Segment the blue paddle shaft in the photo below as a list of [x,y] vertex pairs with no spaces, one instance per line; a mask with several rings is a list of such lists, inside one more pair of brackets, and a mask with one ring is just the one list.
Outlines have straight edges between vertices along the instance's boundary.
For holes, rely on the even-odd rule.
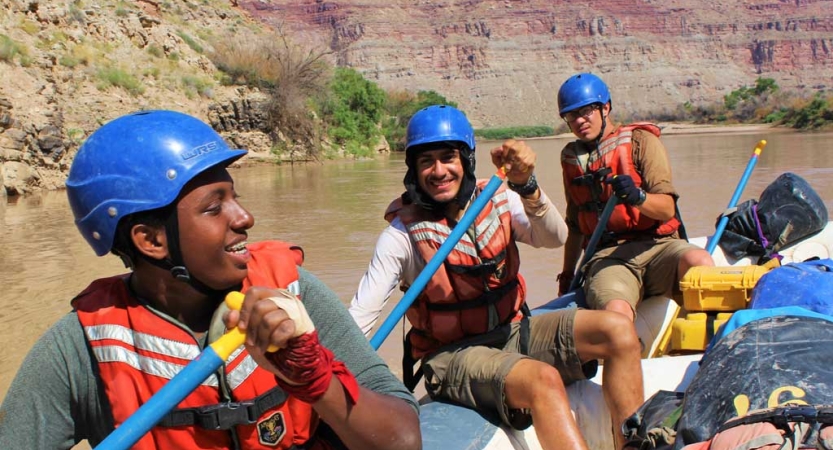
[[[756,148],[752,155],[727,207],[729,209],[736,206],[745,187],[757,162],[762,147],[767,141],[761,141]],[[716,247],[728,223],[729,219],[728,215],[723,215],[719,221],[714,234],[708,242],[705,250],[711,255]]]
[[370,343],[374,351],[378,349],[411,305],[419,295],[454,247],[501,185],[503,181],[501,177],[495,174],[481,192],[468,208],[461,219],[451,232],[448,237],[417,277],[372,338]]
[[583,282],[584,277],[582,268],[589,260],[593,255],[600,239],[606,228],[609,220],[618,201],[617,196],[611,195],[606,204],[600,216],[596,227],[585,249],[584,254],[577,268],[577,274],[573,279],[569,288],[569,292],[577,289]]
[[199,356],[188,364],[121,425],[117,428],[94,449],[97,450],[128,450],[152,428],[171,410],[175,407],[207,378],[222,365],[223,361],[211,347],[207,347]]

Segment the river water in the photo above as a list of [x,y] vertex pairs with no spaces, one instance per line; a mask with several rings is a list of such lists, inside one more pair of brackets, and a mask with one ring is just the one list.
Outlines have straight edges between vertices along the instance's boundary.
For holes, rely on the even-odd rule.
[[[302,245],[307,255],[305,266],[330,286],[347,305],[373,252],[377,236],[386,224],[381,215],[389,202],[403,191],[402,180],[405,170],[403,155],[398,154],[373,160],[328,162],[321,164],[246,167],[232,170],[242,202],[254,215],[257,223],[250,233],[250,240],[279,239]],[[64,192],[50,192],[0,202],[0,306],[0,341],[7,350],[0,352],[0,401],[4,396],[18,367],[31,345],[53,322],[70,310],[69,300],[94,279],[124,272],[119,260],[112,256],[97,258],[75,229]],[[830,147],[832,134],[801,134],[785,131],[761,130],[735,133],[671,134],[663,137],[671,160],[675,185],[681,196],[679,206],[690,237],[712,234],[716,218],[729,202],[758,139],[769,141],[740,200],[758,197],[763,189],[781,173],[789,171],[804,177],[826,201],[827,208],[833,211],[833,154]],[[532,307],[556,296],[555,276],[561,269],[562,250],[539,250],[521,246],[522,261],[521,270],[526,278]],[[567,139],[549,138],[530,141],[538,156],[536,172],[541,185],[562,213],[565,205],[558,154]],[[379,350],[395,373],[399,373],[402,327],[397,327]],[[494,171],[487,154],[494,142],[479,143],[477,175],[488,178]],[[392,306],[402,295],[398,292],[388,306]]]

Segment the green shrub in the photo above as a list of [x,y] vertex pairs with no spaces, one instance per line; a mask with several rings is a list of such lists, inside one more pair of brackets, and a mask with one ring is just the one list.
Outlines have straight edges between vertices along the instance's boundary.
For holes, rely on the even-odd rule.
[[107,67],[99,70],[97,74],[100,81],[98,88],[103,90],[111,86],[119,87],[125,90],[134,96],[142,94],[144,91],[144,87],[139,80],[122,69],[111,67]]
[[774,79],[768,78],[759,78],[756,81],[756,85],[752,88],[744,86],[724,96],[724,104],[727,110],[735,110],[738,106],[739,103],[744,102],[767,93],[776,93],[779,89]]
[[182,78],[182,84],[186,94],[190,99],[197,95],[207,98],[211,98],[211,92],[212,84],[210,81],[197,76],[189,75],[184,75]]
[[74,22],[80,25],[86,25],[87,21],[86,14],[74,3],[68,7],[68,19],[70,23]]
[[197,53],[202,54],[204,51],[203,47],[198,43],[189,35],[182,31],[177,31],[177,35],[193,50]]
[[74,68],[80,64],[82,64],[80,60],[72,55],[63,55],[59,58],[58,62],[60,65],[69,68]]
[[449,105],[457,108],[457,103],[448,100],[440,94],[434,91],[420,91],[415,94],[405,91],[392,91],[387,93],[385,105],[386,117],[382,125],[382,131],[393,151],[404,151],[407,125],[413,115],[418,111],[428,106],[435,105]]
[[21,46],[9,37],[3,34],[0,34],[0,61],[4,61],[9,63],[13,62],[14,58],[22,53]]
[[83,142],[84,132],[82,129],[74,128],[69,128],[66,132],[68,138],[74,145],[79,145]]
[[31,21],[33,20],[23,19],[20,24],[20,28],[26,33],[32,36],[36,35],[40,31],[40,27],[37,22]]
[[484,139],[493,140],[500,140],[514,138],[525,138],[551,136],[555,134],[555,131],[552,127],[540,125],[542,126],[523,126],[499,128],[481,129],[476,130],[475,135]]
[[819,93],[806,106],[800,109],[791,110],[785,113],[784,123],[794,128],[803,129],[813,129],[820,128],[833,122],[833,109],[831,109],[829,99],[825,98]]
[[155,57],[157,58],[161,58],[165,55],[164,54],[163,50],[158,46],[154,44],[152,44],[147,47],[147,51],[150,55]]

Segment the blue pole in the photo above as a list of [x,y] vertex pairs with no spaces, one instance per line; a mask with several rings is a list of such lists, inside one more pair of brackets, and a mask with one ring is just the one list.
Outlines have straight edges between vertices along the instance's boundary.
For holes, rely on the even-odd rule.
[[379,328],[370,341],[371,346],[374,350],[378,349],[411,305],[419,295],[462,236],[468,229],[485,206],[503,182],[503,178],[499,174],[495,174],[474,201],[468,208],[461,219],[435,254],[420,273],[395,307]]
[[[766,140],[761,140],[757,144],[742,176],[727,207],[727,210],[736,206],[745,187],[757,162],[758,158],[766,144]],[[709,240],[706,246],[706,250],[710,255],[714,251],[729,221],[729,217],[724,214],[719,221],[714,234]]]
[[618,198],[612,194],[606,203],[600,216],[596,227],[585,249],[582,259],[578,266],[576,275],[573,279],[569,288],[568,292],[572,292],[580,287],[584,279],[582,268],[593,255],[598,244],[616,205],[618,202]]

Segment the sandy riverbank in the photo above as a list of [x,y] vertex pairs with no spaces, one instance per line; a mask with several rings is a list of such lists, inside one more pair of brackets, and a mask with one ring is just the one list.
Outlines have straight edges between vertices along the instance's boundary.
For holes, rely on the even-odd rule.
[[[764,131],[771,132],[796,132],[793,128],[780,127],[769,124],[730,124],[726,125],[720,124],[700,124],[661,122],[656,124],[661,128],[663,135],[698,134],[706,134],[704,133],[717,134],[752,133]],[[574,137],[572,133],[567,132],[550,137],[553,138],[566,138],[571,139]]]
[[746,133],[766,131],[773,131],[794,132],[795,130],[791,128],[782,127],[778,127],[771,124],[735,124],[725,125],[703,124],[671,123],[659,123],[663,134],[688,134],[711,133]]

